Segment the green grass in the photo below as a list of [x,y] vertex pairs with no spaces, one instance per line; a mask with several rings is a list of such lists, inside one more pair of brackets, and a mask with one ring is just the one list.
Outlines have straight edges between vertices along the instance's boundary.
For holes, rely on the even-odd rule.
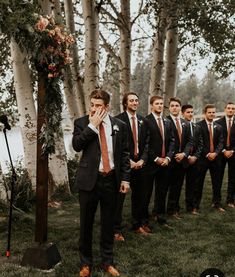
[[[179,221],[169,221],[173,228],[172,230],[162,227],[155,223],[151,222],[154,232],[147,237],[137,235],[130,231],[131,224],[130,213],[130,193],[128,196],[125,203],[123,224],[126,241],[115,243],[115,259],[117,267],[120,271],[122,277],[171,277],[199,277],[201,272],[207,268],[214,267],[218,268],[223,271],[226,277],[234,277],[235,251],[235,210],[227,210],[225,214],[220,214],[211,208],[211,188],[210,181],[207,176],[204,195],[201,207],[201,214],[198,216],[189,215],[182,211],[183,219]],[[78,251],[79,229],[79,205],[77,199],[73,197],[63,202],[62,207],[57,209],[53,208],[49,208],[48,227],[48,241],[55,243],[58,248],[63,261],[52,270],[48,271],[42,271],[32,268],[24,268],[19,266],[19,262],[26,249],[33,245],[34,237],[34,214],[23,215],[14,213],[11,250],[12,259],[18,259],[18,264],[10,263],[6,264],[4,259],[0,260],[0,276],[67,276],[79,276],[79,255]],[[94,261],[97,266],[100,262],[99,257],[99,216],[97,213],[94,229]],[[0,221],[0,248],[3,256],[5,252],[7,237],[7,221]],[[96,267],[95,267],[92,274],[93,277],[108,276]],[[223,199],[225,199],[226,191],[226,186],[224,183],[223,192]],[[182,191],[182,206],[184,209],[184,191]]]

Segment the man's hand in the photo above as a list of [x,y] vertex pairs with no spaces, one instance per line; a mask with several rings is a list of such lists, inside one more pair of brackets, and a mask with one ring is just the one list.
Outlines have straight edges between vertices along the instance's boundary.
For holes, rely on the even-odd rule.
[[223,153],[223,154],[226,158],[230,158],[233,154],[234,153],[233,150],[225,150]]
[[136,165],[136,163],[132,160],[130,160],[130,165],[131,169],[134,169]]
[[144,160],[140,159],[142,160],[139,160],[139,161],[135,163],[135,169],[139,169],[143,167],[144,163]]
[[195,156],[189,156],[188,159],[188,163],[191,165],[195,164],[196,160],[197,162],[197,157]]
[[105,109],[101,108],[97,108],[97,109],[93,115],[90,112],[89,116],[89,120],[92,125],[96,128],[98,127],[103,120],[107,114],[107,111]]
[[211,153],[210,152],[207,156],[207,159],[211,161],[215,160],[216,156],[217,158],[217,153],[215,152]]
[[183,153],[177,153],[174,158],[175,158],[175,159],[178,163],[182,161],[185,157],[185,154]]
[[157,165],[165,167],[166,165],[167,167],[169,163],[169,159],[165,158],[158,158],[156,161]]
[[120,189],[119,192],[123,193],[127,193],[130,189],[130,187],[129,182],[125,181],[121,181]]

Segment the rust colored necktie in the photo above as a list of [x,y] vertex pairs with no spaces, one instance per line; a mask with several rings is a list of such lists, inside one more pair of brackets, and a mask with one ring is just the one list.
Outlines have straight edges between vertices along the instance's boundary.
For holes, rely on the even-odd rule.
[[230,141],[231,127],[232,123],[231,125],[231,119],[228,120],[227,136],[226,146],[229,148],[230,146]]
[[213,153],[214,151],[214,144],[213,139],[212,128],[212,124],[210,123],[207,125],[209,126],[209,130],[210,144],[210,153]]
[[105,134],[105,130],[102,122],[99,127],[100,140],[101,152],[103,164],[103,171],[106,173],[110,172],[111,170],[109,161],[108,150],[106,138]]
[[162,152],[161,157],[164,158],[165,158],[165,142],[163,130],[162,122],[160,117],[156,118],[158,119],[158,125],[162,139]]
[[131,117],[132,121],[132,131],[134,143],[134,155],[136,159],[138,153],[136,152],[138,152],[137,149],[137,137],[136,124],[135,117],[133,116]]
[[178,118],[175,118],[177,131],[178,133],[180,147],[181,150],[182,137],[182,133],[180,125],[179,120]]

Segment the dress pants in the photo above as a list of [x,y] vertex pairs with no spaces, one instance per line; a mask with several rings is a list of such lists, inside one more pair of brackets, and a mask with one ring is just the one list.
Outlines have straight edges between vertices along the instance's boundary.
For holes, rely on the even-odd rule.
[[210,161],[203,157],[199,160],[199,169],[200,171],[198,185],[195,192],[195,204],[197,209],[199,209],[200,204],[202,197],[203,188],[206,174],[208,170],[209,170],[211,178],[212,188],[213,193],[212,202],[215,206],[216,207],[220,207],[221,199],[221,186],[222,184],[220,180],[221,180],[221,161],[220,157],[217,157],[214,161]]
[[198,161],[196,161],[196,163],[192,165],[190,165],[186,168],[186,172],[185,193],[185,199],[186,209],[189,213],[190,212],[195,208],[196,208],[195,197],[195,191],[197,190],[199,179],[199,173],[200,173],[198,165]]
[[170,215],[180,211],[180,208],[179,201],[185,175],[186,169],[183,163],[184,162],[178,163],[174,160],[173,160],[171,166],[170,164],[169,173],[169,188],[167,206],[167,213]]
[[[130,184],[131,192],[131,206],[132,224],[132,228],[135,230],[142,226],[142,188],[143,184],[142,177],[142,169],[138,169],[136,170],[132,169],[131,172]],[[125,194],[121,193],[118,194],[116,212],[115,217],[114,232],[117,233],[121,233],[122,229],[122,218],[124,202],[125,198]]]
[[226,164],[228,164],[228,177],[227,194],[227,203],[234,203],[235,199],[235,155],[234,153],[232,157],[228,159],[224,157],[222,157],[221,162],[221,184],[223,184],[224,171],[225,171]]
[[98,178],[94,188],[92,191],[85,191],[81,190],[79,191],[80,213],[80,232],[79,249],[80,253],[81,265],[87,265],[91,266],[93,262],[92,255],[92,242],[93,226],[95,214],[97,209],[98,203],[100,203],[100,220],[101,228],[100,249],[102,264],[109,265],[113,265],[113,255],[114,233],[114,218],[116,206],[117,193],[118,194],[116,185],[115,174],[104,177],[98,174]]
[[154,163],[155,164],[150,164],[146,166],[144,171],[143,178],[144,182],[143,191],[142,196],[143,194],[143,220],[144,224],[148,224],[149,220],[149,206],[153,190],[154,185],[155,186],[154,205],[153,211],[160,221],[165,221],[166,213],[166,198],[168,186],[168,167],[161,167],[157,165]]

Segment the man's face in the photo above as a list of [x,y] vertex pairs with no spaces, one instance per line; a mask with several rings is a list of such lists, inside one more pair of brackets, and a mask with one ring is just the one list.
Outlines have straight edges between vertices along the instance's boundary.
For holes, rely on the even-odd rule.
[[214,108],[208,108],[205,114],[205,116],[206,120],[210,122],[214,120],[213,119],[215,118],[216,109]]
[[193,108],[187,108],[183,113],[184,120],[185,118],[187,121],[191,121],[193,119],[193,115],[194,113]]
[[90,114],[93,115],[95,114],[93,113],[95,113],[97,109],[101,109],[101,110],[103,109],[107,111],[109,105],[108,104],[106,105],[105,106],[104,101],[103,99],[99,99],[91,98],[90,103]]
[[160,115],[163,111],[163,106],[164,108],[163,104],[163,100],[161,99],[156,99],[151,105],[151,109],[155,114]]
[[135,113],[137,111],[139,104],[139,100],[137,96],[135,95],[128,95],[127,102],[127,108],[126,106],[127,111],[131,113]]
[[233,104],[228,104],[225,109],[225,113],[227,117],[232,117],[234,115],[235,111],[235,105]]
[[169,108],[170,114],[177,117],[180,113],[181,107],[181,106],[178,102],[174,101],[171,101],[170,104]]

